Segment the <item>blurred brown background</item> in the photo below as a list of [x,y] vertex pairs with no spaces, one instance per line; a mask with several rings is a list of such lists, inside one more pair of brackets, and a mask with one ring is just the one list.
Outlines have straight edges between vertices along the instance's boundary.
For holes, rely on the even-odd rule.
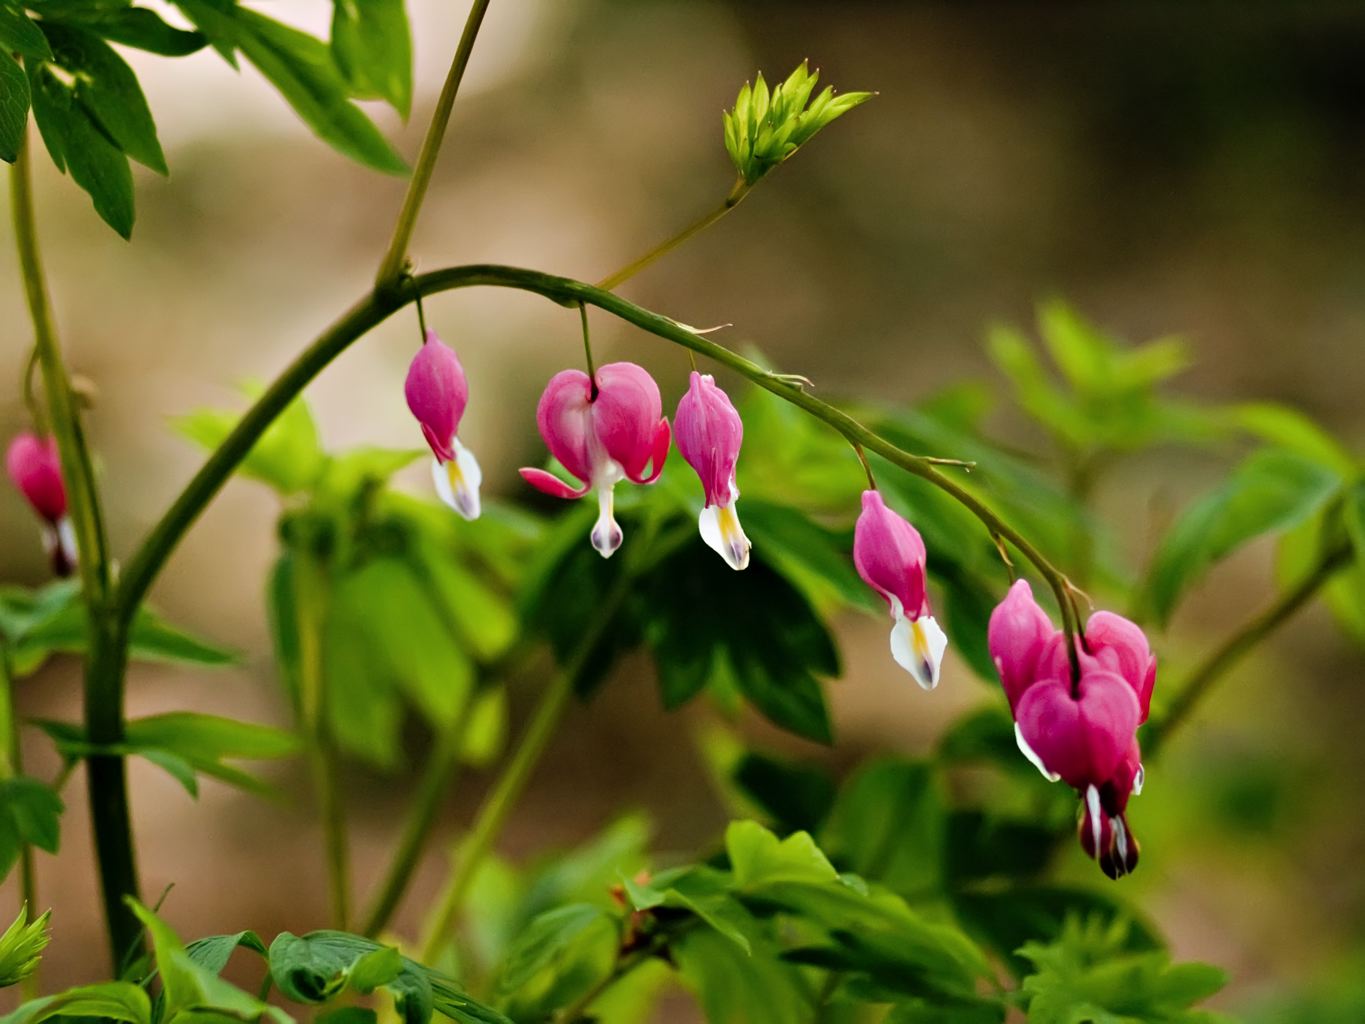
[[[715,204],[731,184],[718,114],[757,67],[777,78],[806,56],[838,87],[879,89],[881,96],[827,131],[720,225],[625,287],[631,298],[692,324],[731,322],[781,367],[812,376],[823,391],[910,402],[966,375],[991,374],[980,343],[988,321],[1030,322],[1035,299],[1059,293],[1122,337],[1186,334],[1198,362],[1183,384],[1199,397],[1270,397],[1300,405],[1360,448],[1365,436],[1365,133],[1365,12],[1351,5],[1039,6],[524,0],[496,0],[479,41],[414,245],[423,270],[455,262],[510,262],[595,280]],[[92,418],[116,549],[126,555],[201,458],[167,428],[167,418],[203,404],[232,404],[234,381],[267,376],[369,285],[405,186],[347,163],[309,135],[259,76],[206,52],[179,62],[134,53],[173,172],[169,181],[137,171],[138,222],[131,246],[104,228],[72,184],[39,159],[39,222],[60,325],[73,365],[100,390]],[[1229,1008],[1319,976],[1362,939],[1361,660],[1316,609],[1231,677],[1150,777],[1133,817],[1145,841],[1143,871],[1123,885],[1149,907],[1179,954],[1230,968]],[[134,764],[135,813],[147,894],[175,884],[164,911],[183,934],[317,927],[325,917],[318,840],[299,767],[278,769],[293,802],[271,807],[210,783],[196,804],[156,769]],[[503,841],[511,855],[580,839],[629,806],[653,808],[662,847],[697,845],[724,820],[686,735],[659,710],[647,668],[637,663],[565,729]],[[192,708],[266,721],[282,719],[261,604],[277,506],[263,487],[233,482],[181,547],[153,596],[173,619],[246,652],[245,668],[213,674],[139,667],[130,682],[130,712]],[[491,494],[521,495],[514,468],[538,454],[532,409],[543,379],[577,353],[577,318],[538,298],[487,289],[431,299],[427,316],[459,350],[475,389],[462,435],[479,453]],[[913,691],[885,657],[882,622],[845,623],[846,678],[834,688],[841,765],[873,750],[923,751],[951,715],[987,693],[959,667],[932,697]],[[416,443],[400,391],[414,327],[401,315],[360,344],[308,391],[329,445]],[[40,857],[41,894],[56,910],[47,985],[90,979],[104,971],[80,775],[70,784],[61,858]],[[1189,656],[1248,613],[1269,581],[1269,549],[1254,547],[1197,591],[1162,653]],[[1179,501],[1210,481],[1211,460],[1174,456],[1127,465],[1098,499],[1135,554],[1150,542],[1143,516],[1153,495]],[[414,154],[467,5],[413,0],[419,100],[410,124],[374,112],[405,153]],[[354,831],[359,880],[373,882],[402,809],[393,781],[357,776],[350,788],[369,809]],[[44,573],[28,511],[8,488],[0,496],[0,577],[37,583]],[[0,379],[17,382],[30,339],[11,245],[0,248]],[[687,365],[663,344],[597,317],[601,352],[644,361],[675,396]],[[77,667],[65,661],[20,687],[27,715],[76,717]],[[270,12],[325,34],[329,4],[277,1]],[[448,811],[446,835],[469,817],[486,779],[468,776]],[[25,423],[17,383],[0,396],[0,426],[7,435]],[[442,866],[432,857],[401,923],[411,927]],[[48,749],[34,739],[27,754],[40,773],[55,769]],[[1192,786],[1209,790],[1207,801],[1179,804]]]

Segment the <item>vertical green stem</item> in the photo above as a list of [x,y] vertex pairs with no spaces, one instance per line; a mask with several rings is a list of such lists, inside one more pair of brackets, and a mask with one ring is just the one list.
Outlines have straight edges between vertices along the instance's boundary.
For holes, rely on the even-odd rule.
[[[51,430],[58,446],[78,548],[78,560],[89,631],[84,704],[87,739],[96,746],[109,746],[123,741],[123,684],[126,661],[126,631],[109,611],[111,572],[105,528],[93,469],[70,380],[57,337],[41,261],[34,214],[28,140],[24,141],[11,172],[11,207],[22,279],[34,329],[37,360],[42,374]],[[123,758],[98,754],[87,759],[88,794],[111,956],[116,969],[141,940],[140,926],[124,902],[125,896],[139,894]]]
[[646,268],[662,257],[673,251],[721,219],[743,200],[751,188],[740,178],[736,183],[723,203],[678,233],[619,270],[598,282],[597,287],[610,290]]
[[471,713],[477,701],[477,694],[471,694],[451,726],[439,735],[428,760],[388,871],[363,926],[363,934],[373,938],[387,926],[399,904],[426,845],[441,807],[457,778]]
[[345,809],[338,786],[336,758],[326,727],[322,640],[326,622],[326,584],[324,568],[312,553],[300,553],[295,564],[295,597],[299,643],[299,677],[300,711],[324,835],[331,916],[335,927],[344,931],[349,925],[349,853],[347,839]]
[[[15,778],[23,773],[22,755],[17,715],[15,710],[13,676],[8,651],[0,648],[0,780]],[[21,844],[18,869],[21,901],[27,906],[31,916],[38,914],[37,903],[36,879],[31,845],[25,842]]]
[[474,0],[416,162],[392,237],[377,274],[376,290],[382,292],[392,290],[401,279],[404,261],[420,209],[429,185],[459,87],[490,0]]
[[[439,954],[453,931],[457,916],[480,865],[492,848],[515,804],[519,800],[572,699],[576,682],[603,638],[613,618],[626,596],[636,575],[624,569],[598,608],[593,624],[585,633],[569,661],[558,672],[538,704],[512,758],[478,812],[473,828],[457,849],[452,872],[439,897],[420,945],[419,961],[430,964]],[[653,530],[647,527],[639,541],[646,547]]]

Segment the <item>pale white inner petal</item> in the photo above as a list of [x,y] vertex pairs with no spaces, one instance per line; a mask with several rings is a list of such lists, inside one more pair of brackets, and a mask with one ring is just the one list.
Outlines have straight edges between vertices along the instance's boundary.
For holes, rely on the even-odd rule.
[[438,459],[432,461],[434,487],[442,501],[467,520],[477,519],[481,513],[480,490],[482,479],[481,468],[472,452],[455,438],[452,445],[456,456],[455,460],[443,463]]
[[1085,799],[1092,835],[1093,847],[1099,857],[1101,846],[1102,823],[1100,801],[1100,795],[1097,788],[1092,784],[1086,787]]
[[1114,817],[1111,821],[1111,826],[1114,831],[1117,849],[1117,870],[1119,874],[1127,874],[1128,846],[1128,837],[1122,820]]
[[1050,782],[1055,782],[1060,779],[1060,775],[1049,770],[1038,755],[1033,751],[1026,740],[1018,723],[1015,722],[1015,734],[1017,746],[1024,755],[1042,774]]
[[939,681],[942,660],[947,644],[947,636],[931,615],[912,620],[905,615],[898,599],[892,594],[892,608],[895,620],[890,637],[891,652],[895,661],[910,674],[924,690],[933,689]]
[[1133,795],[1141,795],[1145,782],[1145,767],[1140,763],[1133,781],[1132,792]]
[[703,508],[699,516],[699,532],[705,543],[720,555],[732,569],[741,570],[747,568],[750,558],[751,545],[741,526],[733,499],[723,505],[714,505]]
[[63,516],[54,527],[45,524],[40,531],[44,550],[49,556],[60,548],[65,562],[74,567],[77,563],[77,544],[73,525],[69,516]]
[[622,545],[623,533],[614,518],[614,482],[597,486],[597,493],[599,505],[599,516],[595,523],[590,536],[592,546],[605,558],[609,558]]

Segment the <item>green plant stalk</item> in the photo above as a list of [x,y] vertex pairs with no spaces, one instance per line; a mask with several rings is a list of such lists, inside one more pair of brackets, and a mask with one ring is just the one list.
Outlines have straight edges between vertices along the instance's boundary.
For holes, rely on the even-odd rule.
[[[78,562],[89,629],[89,652],[85,667],[84,713],[87,737],[93,745],[110,746],[123,742],[123,691],[127,630],[110,611],[112,576],[104,520],[92,465],[70,380],[57,338],[40,256],[33,203],[28,139],[24,139],[11,173],[11,209],[24,289],[34,329],[36,352],[47,400],[49,424],[58,447],[69,496],[70,514],[78,547]],[[88,795],[111,957],[116,969],[141,940],[141,928],[124,901],[125,896],[138,896],[138,886],[124,760],[119,756],[97,755],[87,759]]]
[[1070,581],[1021,533],[994,513],[984,502],[937,468],[938,459],[907,453],[833,405],[812,396],[790,378],[769,371],[671,319],[645,309],[594,286],[579,281],[526,269],[496,265],[466,265],[438,270],[405,280],[395,295],[364,297],[302,352],[253,405],[195,475],[131,559],[122,574],[116,606],[120,618],[130,621],[153,579],[185,533],[272,422],[319,372],[366,332],[418,296],[475,286],[505,287],[539,294],[573,310],[581,303],[595,306],[650,333],[712,359],[819,419],[848,439],[949,494],[977,517],[991,533],[1009,542],[1038,570],[1056,594],[1068,632],[1076,634]]
[[471,694],[451,725],[439,735],[429,757],[388,870],[363,925],[362,934],[373,939],[387,927],[405,892],[436,822],[440,809],[457,781],[470,718],[478,694]]
[[[456,847],[452,871],[429,918],[420,943],[419,962],[432,964],[451,935],[464,899],[480,867],[525,788],[570,704],[577,680],[606,633],[608,625],[628,593],[636,575],[623,570],[597,610],[596,617],[571,656],[543,694],[512,757],[478,811],[469,835]],[[653,531],[641,539],[646,546]]]
[[417,159],[389,245],[381,262],[376,279],[376,290],[380,292],[392,291],[402,278],[407,251],[420,209],[427,192],[459,88],[490,0],[474,0]]
[[348,929],[350,878],[345,809],[337,785],[337,765],[332,745],[327,734],[324,710],[326,701],[322,661],[322,640],[326,619],[326,587],[323,568],[311,553],[301,555],[296,565],[295,602],[298,610],[300,715],[308,748],[309,761],[322,822],[326,855],[329,900],[333,925],[340,930]]
[[1229,671],[1251,650],[1301,610],[1333,575],[1353,562],[1355,549],[1348,543],[1328,551],[1302,580],[1253,617],[1204,658],[1190,673],[1184,685],[1169,704],[1159,723],[1154,723],[1144,743],[1148,751],[1153,754],[1168,740],[1171,733],[1189,718],[1192,711],[1217,681]]
[[677,234],[656,246],[637,259],[597,283],[598,288],[609,291],[648,267],[724,217],[744,199],[752,188],[741,176],[736,182],[731,191],[722,204],[697,220]]

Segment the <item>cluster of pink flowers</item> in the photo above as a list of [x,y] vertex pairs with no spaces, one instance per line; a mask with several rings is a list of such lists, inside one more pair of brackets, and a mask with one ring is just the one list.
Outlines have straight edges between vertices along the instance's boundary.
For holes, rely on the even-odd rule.
[[[1125,818],[1129,797],[1141,789],[1143,774],[1136,730],[1147,718],[1157,665],[1141,628],[1118,615],[1100,610],[1090,618],[1078,648],[1036,603],[1027,581],[1019,580],[991,616],[987,641],[1012,711],[1019,749],[1052,781],[1060,779],[1076,789],[1082,801],[1079,830],[1082,847],[1114,879],[1134,870],[1139,848]],[[711,376],[693,371],[670,428],[657,384],[642,367],[615,361],[589,374],[571,368],[551,378],[537,405],[537,425],[550,453],[575,480],[572,484],[539,467],[519,470],[534,488],[558,498],[579,499],[594,491],[600,511],[589,538],[602,557],[611,557],[624,539],[614,515],[614,489],[622,480],[647,486],[659,478],[673,440],[701,481],[704,501],[698,524],[702,539],[736,571],[749,566],[751,544],[738,520],[736,468],[743,438],[743,423],[732,402]],[[891,619],[891,656],[925,690],[937,686],[948,639],[929,610],[924,540],[910,522],[889,508],[875,488],[863,492],[852,558],[860,577],[885,600]],[[434,456],[433,475],[438,495],[466,520],[479,517],[481,473],[478,461],[457,435],[469,398],[469,384],[456,353],[429,330],[407,373],[404,395]],[[43,535],[59,576],[71,572],[76,554],[55,442],[25,432],[12,441],[6,458],[9,475],[44,522]]]
[[1068,638],[1036,603],[1027,581],[1017,581],[989,619],[988,643],[1014,717],[1017,741],[1021,750],[1051,782],[1060,779],[1076,789],[1083,803],[1078,836],[1084,849],[1111,879],[1121,877],[1135,869],[1140,849],[1126,821],[1129,796],[1142,790],[1143,772],[1136,730],[1147,718],[1156,675],[1156,660],[1142,631],[1136,624],[1112,612],[1096,611],[1086,624],[1083,643],[1073,652],[1068,650]]

